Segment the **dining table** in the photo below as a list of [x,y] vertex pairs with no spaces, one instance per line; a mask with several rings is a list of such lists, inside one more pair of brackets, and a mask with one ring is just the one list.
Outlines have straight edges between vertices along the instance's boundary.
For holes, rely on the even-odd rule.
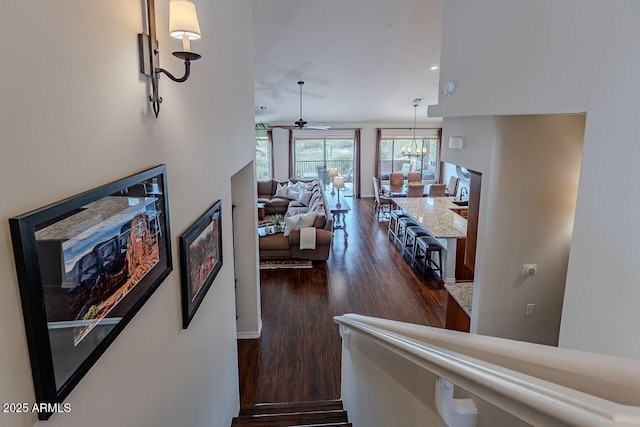
[[[396,188],[392,190],[390,184],[382,184],[382,190],[391,195],[391,197],[407,197],[408,184],[404,184],[401,188]],[[424,186],[423,197],[427,197],[428,195],[430,185],[428,184]]]

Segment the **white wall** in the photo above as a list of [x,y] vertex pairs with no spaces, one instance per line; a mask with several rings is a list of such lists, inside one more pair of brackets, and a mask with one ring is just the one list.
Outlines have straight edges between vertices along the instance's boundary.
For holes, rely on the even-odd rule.
[[[70,414],[55,414],[46,426],[228,426],[239,406],[233,276],[230,176],[252,160],[254,154],[253,123],[251,3],[226,0],[196,1],[204,38],[191,44],[204,57],[193,64],[191,79],[179,85],[162,77],[160,88],[164,101],[159,119],[152,116],[147,99],[150,85],[138,73],[137,33],[142,29],[141,1],[115,0],[96,2],[45,2],[33,0],[1,0],[0,25],[5,34],[0,49],[0,113],[0,343],[0,402],[34,402],[34,393],[8,225],[8,218],[164,162],[167,166],[174,270],[68,397],[72,410]],[[222,199],[224,264],[188,329],[181,330],[178,236],[217,199]],[[180,42],[167,36],[168,0],[157,0],[156,5],[162,66],[179,75],[183,67],[170,51],[180,49]],[[36,423],[36,414],[0,414],[0,425],[26,427]]]
[[[372,178],[375,168],[375,152],[376,128],[406,128],[413,127],[413,121],[409,123],[356,123],[352,122],[344,123],[326,123],[335,128],[361,128],[361,197],[374,197]],[[288,130],[276,128],[273,132],[274,148],[274,179],[283,180],[288,178]],[[302,131],[295,130],[294,135],[306,136],[341,135],[353,137],[353,131]],[[417,121],[417,127],[426,127],[441,128],[443,122],[439,119]],[[413,135],[412,131],[402,130],[383,130],[383,135]],[[437,130],[431,130],[417,131],[416,135],[435,135]]]
[[[640,87],[637,83],[640,67],[636,41],[640,38],[640,3],[632,0],[601,2],[597,0],[545,0],[534,2],[514,2],[507,0],[488,0],[480,3],[469,0],[444,2],[440,83],[455,80],[457,88],[453,95],[440,98],[440,106],[429,109],[430,115],[443,116],[587,112],[580,185],[562,317],[560,346],[640,359],[640,340],[634,339],[640,316],[637,304],[640,299],[640,288],[637,284],[637,243],[640,239],[640,227],[618,225],[630,218],[622,212],[635,212],[640,206],[639,188],[635,185],[640,176],[637,160],[640,156],[640,128],[636,125],[640,111]],[[624,210],[614,206],[617,200],[624,201]]]
[[256,206],[257,193],[254,162],[251,162],[231,178],[234,229],[234,257],[237,261],[235,265],[237,330],[238,338],[260,338],[262,326],[261,313],[259,259],[257,237],[254,227],[247,227],[246,224],[256,224],[258,220]]

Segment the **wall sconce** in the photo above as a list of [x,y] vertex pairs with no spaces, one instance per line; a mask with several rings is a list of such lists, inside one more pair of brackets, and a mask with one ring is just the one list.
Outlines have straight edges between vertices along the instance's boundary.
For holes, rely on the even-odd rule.
[[159,82],[159,75],[163,73],[172,80],[179,83],[186,81],[190,75],[190,63],[201,58],[201,55],[190,51],[190,40],[201,39],[201,34],[195,6],[190,0],[170,0],[169,32],[171,36],[182,40],[184,50],[173,52],[174,56],[184,61],[185,67],[185,74],[181,77],[176,77],[166,70],[159,67],[159,55],[158,42],[156,37],[155,0],[146,0],[147,8],[147,26],[149,33],[138,34],[140,72],[151,78],[152,92],[148,99],[152,103],[154,114],[158,117],[162,100],[159,94],[158,86]]
[[464,141],[463,137],[456,136],[453,136],[449,137],[449,148],[459,150],[464,148]]

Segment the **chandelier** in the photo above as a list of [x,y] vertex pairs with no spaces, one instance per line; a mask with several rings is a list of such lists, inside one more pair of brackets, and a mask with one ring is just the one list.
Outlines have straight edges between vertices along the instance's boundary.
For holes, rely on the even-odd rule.
[[413,157],[418,158],[426,155],[427,151],[426,147],[422,144],[422,148],[419,148],[416,139],[416,127],[417,107],[419,103],[422,99],[417,97],[413,102],[414,112],[413,137],[412,144],[408,147],[402,145],[401,150],[403,156],[411,158]]

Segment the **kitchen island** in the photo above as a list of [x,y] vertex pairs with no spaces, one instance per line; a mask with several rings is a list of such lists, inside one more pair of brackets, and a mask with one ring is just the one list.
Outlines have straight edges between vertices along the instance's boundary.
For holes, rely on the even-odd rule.
[[445,283],[456,283],[456,258],[459,251],[458,244],[463,245],[467,236],[467,219],[455,212],[466,208],[454,204],[455,197],[438,197],[434,198],[424,197],[399,197],[392,199],[396,205],[408,214],[415,222],[419,224],[430,234],[437,239],[445,249],[444,253],[443,268],[444,273],[442,279]]

